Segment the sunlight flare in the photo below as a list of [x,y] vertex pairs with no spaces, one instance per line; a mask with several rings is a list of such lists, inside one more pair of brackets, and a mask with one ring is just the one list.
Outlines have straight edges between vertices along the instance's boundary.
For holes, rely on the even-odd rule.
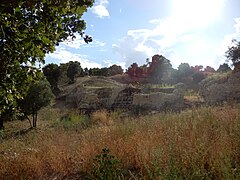
[[180,22],[184,22],[183,26],[184,25],[188,26],[190,25],[196,28],[198,28],[206,26],[215,21],[220,17],[222,9],[223,9],[225,0],[210,0],[212,1],[206,0],[180,0],[182,1],[177,0],[173,0],[172,5],[172,16],[178,19],[179,19]]

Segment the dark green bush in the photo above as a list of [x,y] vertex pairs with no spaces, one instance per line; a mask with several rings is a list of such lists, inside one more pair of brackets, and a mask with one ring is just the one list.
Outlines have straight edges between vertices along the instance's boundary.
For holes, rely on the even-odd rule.
[[124,175],[124,172],[122,163],[114,156],[109,154],[110,152],[111,151],[107,148],[103,148],[101,154],[96,156],[94,160],[95,164],[94,162],[93,168],[89,175],[89,179],[107,180],[118,179],[123,179]]

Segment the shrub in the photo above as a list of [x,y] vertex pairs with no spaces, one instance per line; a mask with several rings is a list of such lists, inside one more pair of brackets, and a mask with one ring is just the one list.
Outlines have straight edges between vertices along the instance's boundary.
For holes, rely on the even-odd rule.
[[[20,101],[19,102],[19,106],[24,116],[25,117],[29,120],[31,127],[36,127],[37,123],[38,111],[42,108],[50,104],[51,100],[55,97],[54,96],[51,91],[50,84],[45,80],[40,80],[42,81],[38,81],[30,85],[25,97]],[[27,117],[30,115],[32,116],[32,122],[31,124],[31,120]]]
[[94,160],[95,162],[93,166],[93,168],[89,175],[89,178],[92,179],[106,180],[117,179],[123,179],[123,166],[121,162],[114,156],[109,154],[110,152],[111,151],[107,148],[103,148],[101,154],[96,156]]

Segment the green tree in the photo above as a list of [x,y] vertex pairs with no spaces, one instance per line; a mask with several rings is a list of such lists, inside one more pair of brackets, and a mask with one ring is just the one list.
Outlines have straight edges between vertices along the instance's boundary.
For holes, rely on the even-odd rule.
[[111,76],[113,76],[119,74],[123,74],[123,70],[122,67],[114,64],[115,65],[113,65],[108,68],[109,74]]
[[69,81],[67,75],[67,71],[69,64],[70,63],[60,63],[59,67],[60,71],[60,75],[61,74],[59,78],[59,84],[63,83],[64,82],[65,83]]
[[101,68],[100,71],[101,76],[109,76],[109,68],[105,67],[103,68]]
[[201,72],[203,71],[203,65],[194,65],[196,66],[192,67],[191,68],[194,73]]
[[86,66],[83,70],[84,74],[84,76],[88,76],[89,75],[89,71],[87,67]]
[[67,76],[70,80],[70,83],[74,83],[76,75],[80,75],[82,71],[82,69],[80,63],[76,61],[75,62],[71,61],[70,60],[67,71]]
[[89,71],[89,75],[92,76],[100,76],[101,74],[101,69],[99,68],[90,68]]
[[[37,118],[38,112],[41,108],[46,106],[49,105],[54,96],[52,93],[49,82],[45,80],[40,80],[30,85],[25,97],[21,100],[19,101],[19,105],[20,109],[24,116],[25,117],[29,120],[31,127],[33,127],[35,128],[37,124]],[[32,123],[28,116],[32,115]]]
[[50,63],[52,64],[49,64],[43,67],[43,73],[48,81],[50,83],[51,87],[52,90],[55,95],[59,92],[58,83],[59,78],[61,74],[61,72],[59,66],[56,64]]
[[231,71],[231,69],[227,63],[222,63],[224,64],[221,64],[217,70],[217,72],[226,72]]
[[[4,128],[3,124],[4,120],[8,120],[9,114],[13,114],[15,115],[19,112],[17,107],[17,100],[21,99],[25,94],[28,89],[30,84],[34,81],[41,78],[43,76],[42,75],[41,71],[34,67],[20,65],[22,66],[14,67],[12,68],[17,71],[17,73],[9,74],[6,75],[5,81],[0,82],[0,129]],[[1,89],[5,87],[9,89],[6,93],[6,89]],[[1,76],[0,75],[0,79],[2,80],[5,78]],[[14,84],[11,86],[9,85]]]
[[71,38],[75,38],[76,33],[79,33],[87,43],[92,41],[91,37],[84,34],[83,30],[87,27],[81,17],[88,7],[93,6],[93,0],[84,0],[80,1],[76,0],[41,0],[43,1],[33,0],[29,1],[25,0],[1,0],[0,5],[0,84],[0,116],[9,107],[13,105],[14,106],[17,99],[21,99],[25,90],[26,84],[30,82],[35,77],[37,72],[35,68],[28,68],[30,67],[34,67],[36,63],[44,63],[44,58],[45,54],[54,51],[56,45],[70,37]]
[[181,80],[182,76],[181,78],[181,72],[180,74],[179,70],[175,69],[172,69],[171,72],[171,80],[170,84],[176,84],[182,81]]
[[61,74],[64,74],[64,71],[66,74],[68,67],[68,65],[70,64],[66,63],[60,63],[60,66],[59,66]]
[[234,67],[239,70],[240,66],[239,68],[240,64],[240,40],[239,42],[235,39],[233,40],[232,41],[233,45],[231,47],[230,46],[226,52],[226,56],[228,60],[232,61]]
[[132,77],[136,77],[137,75],[137,69],[139,68],[137,63],[132,63],[134,64],[130,64],[132,65],[128,68],[127,73],[128,75]]
[[154,81],[154,82],[159,83],[163,82],[163,81],[168,79],[169,78],[172,67],[170,60],[166,59],[164,56],[160,55],[154,55],[152,58],[152,62],[150,63],[149,70],[148,70],[151,77]]
[[180,74],[180,75],[185,77],[191,75],[193,72],[189,64],[187,63],[182,63],[178,66],[178,70]]
[[175,81],[177,83],[181,82],[185,84],[185,85],[187,84],[191,84],[192,74],[193,76],[193,71],[189,64],[187,63],[181,63],[178,67],[178,68],[177,72],[172,71],[172,74],[171,74]]
[[193,81],[194,82],[198,84],[200,82],[207,77],[201,72],[197,72],[192,75]]

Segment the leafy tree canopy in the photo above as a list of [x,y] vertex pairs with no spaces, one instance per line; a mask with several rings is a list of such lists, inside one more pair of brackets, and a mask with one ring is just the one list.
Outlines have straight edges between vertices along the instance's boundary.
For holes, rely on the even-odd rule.
[[228,49],[226,53],[226,56],[228,60],[232,61],[234,67],[238,69],[239,69],[240,61],[240,40],[238,43],[238,41],[234,39],[232,42],[233,42],[233,45],[230,47]]
[[224,63],[220,65],[217,71],[218,72],[224,72],[231,71],[231,69],[227,63]]
[[194,73],[195,72],[196,73],[204,71],[203,70],[203,66],[201,65],[196,65],[193,67],[191,67]]
[[41,108],[46,106],[49,105],[54,96],[52,93],[49,82],[45,80],[41,80],[31,84],[27,92],[25,97],[18,103],[20,107],[21,111],[27,119],[30,114],[32,117],[32,121],[31,126],[36,127],[37,117],[38,112]]
[[99,68],[90,68],[89,71],[89,75],[92,76],[100,76],[101,74],[101,69]]
[[114,64],[115,65],[113,65],[108,68],[109,74],[111,76],[113,76],[119,74],[123,74],[123,70],[122,67]]
[[196,72],[191,76],[193,77],[193,81],[196,83],[198,83],[202,81],[205,77],[206,76],[202,73],[200,72]]
[[100,72],[101,76],[109,76],[109,68],[105,67],[104,67],[100,69]]
[[70,80],[70,83],[73,83],[76,75],[81,75],[79,74],[83,71],[82,70],[80,63],[77,61],[71,61],[67,64],[69,64],[68,67],[67,72],[67,76]]
[[33,67],[38,63],[44,63],[44,58],[45,54],[54,51],[56,45],[70,37],[71,38],[75,38],[75,34],[78,33],[84,38],[85,42],[90,42],[92,41],[91,37],[84,35],[85,23],[81,18],[83,14],[87,9],[89,7],[93,5],[93,0],[44,0],[33,0],[29,1],[25,0],[1,0],[0,5],[0,86],[0,114],[18,99],[20,99],[23,95],[22,93],[27,84],[37,76],[37,69]]
[[215,72],[215,69],[214,68],[210,66],[206,66],[204,69],[204,72],[207,73],[211,73]]
[[163,78],[165,78],[170,75],[169,74],[172,68],[172,66],[170,62],[170,60],[166,59],[164,56],[160,55],[157,54],[152,57],[152,62],[150,63],[149,70],[150,75],[154,78],[157,83],[161,82]]
[[180,72],[181,76],[188,76],[192,74],[192,70],[189,64],[187,63],[181,63],[178,67],[178,71]]
[[58,88],[58,81],[61,74],[61,72],[59,66],[56,64],[50,63],[52,64],[49,64],[43,67],[43,73],[50,84],[51,86],[51,88],[53,92],[57,90]]

